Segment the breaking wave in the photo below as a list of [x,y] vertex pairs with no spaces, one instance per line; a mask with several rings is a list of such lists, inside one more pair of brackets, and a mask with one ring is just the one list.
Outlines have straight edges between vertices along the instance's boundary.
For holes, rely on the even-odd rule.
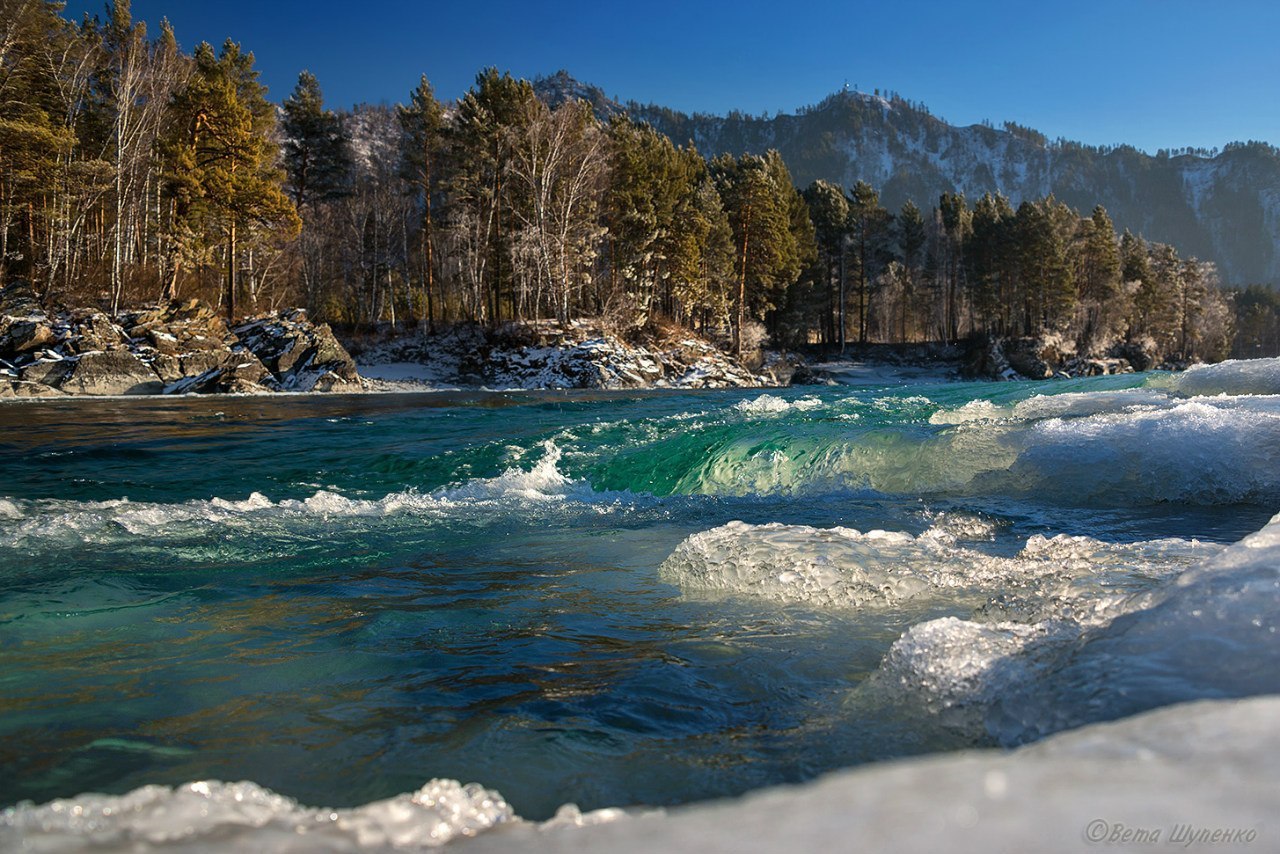
[[639,503],[641,498],[620,492],[596,492],[587,482],[567,477],[559,468],[563,451],[549,440],[543,444],[543,454],[529,470],[512,467],[494,477],[476,479],[426,493],[409,490],[392,493],[378,499],[353,498],[323,489],[304,499],[272,500],[258,491],[241,500],[216,498],[173,504],[130,501],[126,498],[97,502],[0,499],[0,545],[15,546],[34,541],[65,540],[72,543],[113,541],[122,535],[143,536],[174,533],[186,527],[217,527],[249,533],[266,520],[331,522],[342,519],[373,519],[405,516],[417,518],[449,518],[485,510],[521,512],[540,507],[570,508],[597,513]]
[[786,435],[732,435],[714,447],[678,483],[674,491],[717,495],[798,494],[844,490],[941,496],[1004,495],[1075,505],[1123,506],[1169,502],[1203,505],[1237,503],[1273,504],[1280,500],[1280,396],[1175,399],[1149,389],[1035,397],[1007,408],[985,401],[935,411],[922,426],[868,429],[852,435],[824,424],[815,429],[803,425]]

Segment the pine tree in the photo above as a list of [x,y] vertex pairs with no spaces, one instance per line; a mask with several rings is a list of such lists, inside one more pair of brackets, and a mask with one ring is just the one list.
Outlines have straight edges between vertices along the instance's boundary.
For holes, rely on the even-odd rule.
[[46,0],[38,2],[3,0],[0,4],[0,102],[0,280],[7,280],[13,268],[31,280],[35,280],[44,223],[39,212],[48,206],[36,203],[48,197],[60,164],[68,158],[78,142],[73,128],[57,120],[54,91],[57,85],[49,65],[40,60],[44,45],[63,40],[67,24],[57,15],[62,4]]
[[997,334],[1006,334],[1009,328],[1009,309],[1013,298],[1012,291],[1013,267],[1010,250],[1016,238],[1013,234],[1015,215],[1006,197],[988,193],[978,200],[973,211],[971,221],[971,234],[965,252],[966,272],[971,294],[971,303],[976,322]]
[[683,199],[673,223],[672,248],[669,262],[674,295],[682,313],[692,321],[698,321],[704,331],[712,325],[725,329],[730,329],[731,292],[734,282],[734,255],[733,231],[721,198],[708,172],[706,163],[695,150],[687,149],[682,152],[696,183],[692,196]]
[[829,344],[839,343],[843,352],[845,341],[845,288],[844,265],[845,245],[849,235],[849,203],[842,189],[828,182],[818,180],[805,189],[805,199],[808,205],[820,258],[824,268],[827,297],[827,309],[825,317],[825,341]]
[[940,268],[938,272],[943,286],[942,326],[944,338],[950,342],[959,338],[961,280],[965,247],[971,232],[971,217],[963,193],[943,193],[939,200],[938,214],[941,231],[941,239],[936,263]]
[[301,211],[310,203],[321,202],[337,198],[347,191],[352,163],[350,148],[338,116],[323,106],[323,96],[317,79],[310,71],[300,72],[296,88],[283,103],[281,128],[285,137],[283,150],[289,190],[297,209]]
[[449,190],[454,244],[458,249],[458,262],[469,291],[468,308],[472,318],[497,323],[500,319],[503,295],[507,295],[509,315],[514,316],[515,307],[511,256],[514,225],[513,207],[521,202],[507,185],[513,145],[523,137],[536,98],[530,83],[489,68],[479,73],[472,88],[459,101],[448,135],[452,166]]
[[1074,263],[1076,283],[1076,297],[1084,315],[1077,342],[1080,352],[1091,352],[1097,338],[1105,332],[1104,314],[1108,303],[1118,296],[1121,276],[1120,254],[1113,225],[1105,209],[1099,204],[1094,209],[1090,218],[1080,220],[1079,233],[1074,248]]
[[923,216],[914,202],[908,200],[902,207],[896,219],[896,236],[899,254],[904,270],[904,283],[899,340],[904,343],[908,341],[908,317],[916,309],[917,287],[923,262],[923,255],[927,240],[927,234]]
[[435,271],[433,224],[434,198],[442,173],[440,166],[444,141],[444,112],[424,74],[411,94],[408,105],[398,107],[397,113],[403,132],[402,173],[408,182],[421,197],[422,217],[419,232],[419,259],[421,271],[420,277],[425,303],[429,330],[434,331],[436,313],[434,309]]
[[672,275],[673,257],[680,247],[678,209],[691,201],[700,174],[705,173],[705,164],[700,156],[694,164],[674,147],[669,138],[656,132],[648,125],[634,123],[623,115],[611,121],[608,131],[610,170],[609,185],[605,203],[605,218],[608,228],[610,277],[625,291],[637,326],[647,322],[655,306],[655,300],[666,300],[665,310],[669,315],[675,307],[668,302],[674,296]]
[[743,329],[747,318],[759,319],[775,307],[780,296],[799,273],[800,261],[790,224],[788,198],[775,183],[766,157],[746,155],[736,160],[726,154],[711,162],[711,171],[727,211],[734,235],[737,280],[734,301],[733,347],[737,356],[743,355]]
[[858,340],[861,345],[867,343],[869,327],[868,321],[871,301],[871,284],[891,259],[892,216],[880,203],[878,193],[867,183],[859,181],[848,196],[849,212],[850,256],[857,297]]
[[[218,55],[206,42],[196,48],[194,75],[173,102],[173,129],[163,146],[168,159],[169,191],[178,202],[179,225],[188,230],[182,241],[208,240],[219,230],[225,241],[225,306],[228,317],[235,318],[237,291],[237,267],[241,236],[245,228],[255,224],[295,236],[301,225],[295,208],[283,191],[284,174],[275,166],[277,150],[271,140],[274,129],[274,109],[265,99],[265,89],[258,83],[252,54],[242,52],[238,44],[228,40]],[[174,263],[170,295],[175,289],[180,264]]]

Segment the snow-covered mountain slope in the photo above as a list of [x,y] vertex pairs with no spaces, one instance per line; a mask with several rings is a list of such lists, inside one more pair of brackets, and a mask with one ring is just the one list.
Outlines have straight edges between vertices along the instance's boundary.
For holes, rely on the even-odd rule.
[[772,117],[686,115],[655,107],[632,107],[632,112],[679,142],[693,141],[705,155],[780,150],[799,186],[821,178],[849,186],[861,179],[881,190],[882,200],[894,210],[909,198],[928,208],[944,192],[962,191],[971,201],[986,192],[1003,192],[1016,203],[1050,194],[1087,213],[1096,203],[1106,206],[1117,225],[1158,241],[1172,243],[1184,254],[1216,262],[1226,282],[1280,281],[1280,152],[1265,143],[1233,144],[1215,156],[1146,154],[1128,146],[1098,148],[1065,141],[1049,142],[1039,134],[1012,125],[1003,130],[981,125],[955,127],[900,99],[891,100],[858,92],[842,92],[795,114]]
[[1280,151],[1262,143],[1231,144],[1215,156],[1147,154],[1128,146],[1097,148],[1067,141],[1050,142],[1037,132],[1010,123],[1002,130],[984,125],[954,126],[932,115],[920,104],[853,91],[837,92],[815,106],[774,116],[684,114],[657,106],[621,105],[562,71],[535,84],[541,96],[555,104],[571,97],[588,99],[604,119],[624,109],[634,117],[648,122],[680,144],[693,142],[704,155],[762,153],[772,147],[780,150],[799,187],[819,178],[849,186],[862,179],[879,190],[883,202],[894,211],[910,198],[927,211],[943,192],[962,191],[971,202],[987,191],[1004,193],[1015,203],[1051,194],[1086,214],[1096,204],[1105,205],[1119,229],[1127,228],[1152,240],[1174,244],[1182,254],[1216,262],[1226,283],[1280,282]]

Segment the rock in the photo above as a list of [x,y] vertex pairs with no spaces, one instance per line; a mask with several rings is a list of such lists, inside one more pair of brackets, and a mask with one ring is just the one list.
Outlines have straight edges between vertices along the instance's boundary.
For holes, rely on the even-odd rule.
[[52,344],[56,341],[56,335],[47,320],[26,318],[20,319],[5,317],[0,319],[0,355],[13,356]]
[[359,376],[353,359],[335,337],[327,324],[313,325],[306,320],[305,312],[296,310],[285,315],[270,314],[252,318],[236,326],[233,331],[236,338],[268,368],[284,390],[359,390]]
[[47,397],[65,396],[66,393],[54,387],[39,383],[19,381],[10,381],[0,380],[0,399],[21,399]]
[[57,337],[53,325],[38,300],[33,289],[24,280],[17,280],[0,290],[0,358],[11,359],[19,355],[56,343]]
[[150,365],[160,378],[167,386],[184,378],[188,374],[184,371],[182,359],[178,356],[166,353],[154,353],[151,358]]
[[73,311],[70,316],[71,333],[67,343],[69,352],[75,354],[118,349],[126,345],[127,340],[122,330],[103,312],[91,309]]
[[1007,359],[1000,339],[985,336],[972,340],[962,373],[970,377],[981,379],[999,380],[1016,379],[1017,375]]
[[67,392],[90,395],[123,395],[159,393],[164,387],[158,375],[129,351],[88,352],[78,357],[60,387]]
[[1010,366],[1022,376],[1031,379],[1047,379],[1053,376],[1054,371],[1045,356],[1053,356],[1039,339],[1015,339],[1005,342],[1003,350]]
[[769,384],[777,386],[823,384],[826,380],[815,372],[804,358],[798,354],[773,351],[766,351],[758,372]]
[[63,359],[61,360],[37,361],[24,367],[21,372],[20,377],[23,382],[40,384],[52,387],[59,387],[77,363],[73,360]]
[[1122,359],[1135,371],[1144,371],[1149,370],[1155,366],[1158,360],[1158,351],[1154,342],[1150,339],[1136,341],[1120,342],[1112,347],[1108,355],[1118,359]]
[[195,376],[187,376],[162,388],[164,394],[251,393],[263,393],[278,390],[280,386],[270,372],[254,355],[246,350],[223,354],[214,366]]

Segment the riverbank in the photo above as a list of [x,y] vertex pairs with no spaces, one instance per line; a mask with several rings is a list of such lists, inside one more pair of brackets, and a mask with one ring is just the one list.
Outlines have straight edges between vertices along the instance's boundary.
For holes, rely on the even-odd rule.
[[961,344],[853,344],[841,352],[815,347],[801,353],[758,348],[737,359],[719,343],[678,326],[656,326],[622,337],[591,318],[569,322],[541,321],[492,327],[461,323],[438,331],[381,329],[337,333],[326,324],[312,322],[301,309],[264,313],[229,324],[213,308],[192,300],[123,311],[113,316],[94,308],[46,310],[29,287],[18,281],[0,291],[0,399],[167,394],[262,394],[286,392],[391,393],[468,389],[509,390],[595,389],[599,390],[769,388],[797,385],[891,385],[958,380],[1071,379],[1156,368],[1179,370],[1188,365],[1160,363],[1138,344],[1099,356],[1079,356],[1056,340],[975,340]]
[[26,284],[17,281],[0,291],[0,398],[216,393],[265,393],[279,391],[359,391],[363,388],[353,360],[326,324],[312,324],[302,310],[263,314],[229,324],[210,307],[194,300],[123,311],[113,316],[92,307],[47,311]]
[[800,355],[761,350],[740,361],[697,333],[676,327],[647,330],[626,341],[591,319],[564,323],[549,321],[505,325],[492,330],[478,325],[458,325],[434,335],[426,332],[366,334],[346,339],[368,388],[375,390],[410,390],[426,388],[551,389],[591,389],[610,390],[656,388],[690,389],[760,388],[825,382]]

